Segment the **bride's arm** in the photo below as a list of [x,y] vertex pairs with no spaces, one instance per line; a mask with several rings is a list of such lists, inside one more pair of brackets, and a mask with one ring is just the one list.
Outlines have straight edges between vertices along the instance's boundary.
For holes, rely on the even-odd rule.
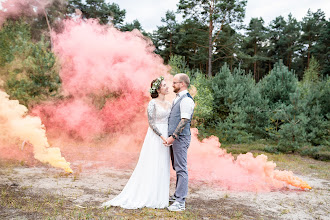
[[153,100],[149,102],[147,110],[148,118],[149,127],[159,136],[164,140],[166,139],[162,136],[162,135],[158,128],[157,128],[155,124],[156,114],[156,110],[155,103]]

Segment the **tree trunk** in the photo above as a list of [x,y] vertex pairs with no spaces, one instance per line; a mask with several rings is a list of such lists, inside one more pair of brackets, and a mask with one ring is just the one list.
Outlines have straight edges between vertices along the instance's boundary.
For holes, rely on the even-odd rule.
[[289,62],[289,70],[291,70],[292,60],[292,53],[290,51]]
[[48,17],[45,9],[44,12],[44,13],[48,27],[50,36],[50,41],[51,49],[53,48],[52,37],[51,36],[52,32],[51,34],[52,30],[48,19]]
[[[254,79],[257,80],[256,71],[257,66],[257,62],[255,59],[254,64]],[[256,44],[255,42],[254,49],[254,58],[256,55]]]
[[[289,71],[291,68],[291,53],[289,50],[287,58],[287,64]],[[291,41],[289,45],[288,43],[288,47],[289,49],[292,44]]]
[[208,76],[211,77],[212,75],[212,47],[213,49],[212,40],[212,32],[210,27],[209,36],[209,49],[208,64]]
[[170,33],[170,57],[172,54],[172,33]]
[[212,18],[213,14],[213,9],[211,5],[210,9],[209,24],[209,46],[208,50],[209,48],[208,63],[208,76],[211,77],[212,77],[212,55],[213,43],[212,39],[213,27],[213,22]]
[[310,52],[311,42],[311,38],[309,35],[309,42],[308,51],[307,64],[307,69],[309,67],[310,57]]

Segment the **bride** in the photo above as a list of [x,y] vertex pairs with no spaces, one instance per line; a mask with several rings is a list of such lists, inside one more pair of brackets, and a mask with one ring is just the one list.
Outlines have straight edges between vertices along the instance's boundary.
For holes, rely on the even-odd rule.
[[168,87],[163,77],[162,76],[152,81],[150,91],[152,99],[149,103],[147,110],[149,126],[140,154],[138,162],[135,169],[126,185],[120,194],[111,200],[102,204],[103,207],[118,206],[128,209],[135,209],[144,207],[155,208],[166,208],[169,204],[170,167],[170,154],[169,147],[164,145],[168,136],[168,117],[171,110],[171,104],[167,101],[165,101],[165,97],[168,93]]

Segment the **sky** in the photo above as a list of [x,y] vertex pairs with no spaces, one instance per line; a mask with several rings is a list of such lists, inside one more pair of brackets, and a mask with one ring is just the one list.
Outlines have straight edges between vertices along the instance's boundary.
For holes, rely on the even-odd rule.
[[[245,19],[244,23],[247,25],[252,17],[262,17],[267,25],[278,16],[283,15],[286,19],[290,12],[299,22],[307,14],[308,8],[315,12],[319,9],[326,13],[327,20],[330,16],[330,0],[259,0],[248,0]],[[120,8],[126,10],[125,22],[131,22],[135,19],[138,19],[142,26],[147,32],[151,32],[157,29],[157,26],[162,26],[161,18],[164,17],[167,10],[171,10],[176,11],[179,0],[106,0],[109,2],[114,2],[118,4]]]

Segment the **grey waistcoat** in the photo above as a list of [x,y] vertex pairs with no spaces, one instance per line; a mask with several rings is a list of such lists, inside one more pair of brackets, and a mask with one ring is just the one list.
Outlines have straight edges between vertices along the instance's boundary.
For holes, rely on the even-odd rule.
[[[169,117],[168,122],[168,135],[171,136],[174,132],[178,125],[181,120],[181,117],[180,104],[183,98],[187,97],[187,96],[189,97],[187,94],[184,94],[172,107]],[[182,132],[181,131],[180,135],[191,135],[190,130],[190,126],[193,113],[190,118],[189,121]],[[191,95],[190,97],[191,98]]]

